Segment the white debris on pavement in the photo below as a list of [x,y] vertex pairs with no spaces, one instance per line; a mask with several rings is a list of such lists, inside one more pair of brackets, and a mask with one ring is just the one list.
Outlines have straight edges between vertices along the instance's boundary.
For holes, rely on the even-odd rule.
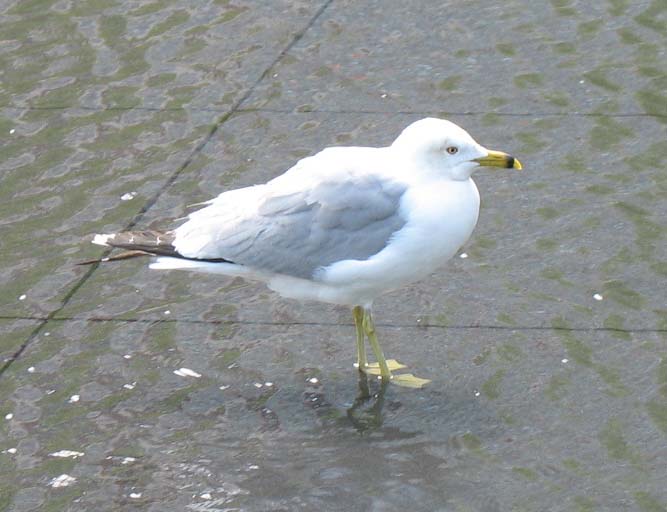
[[76,482],[76,478],[66,474],[61,474],[61,475],[52,479],[49,483],[50,486],[54,488],[66,487]]
[[596,292],[593,296],[594,299],[598,301],[602,301],[603,300],[603,296],[601,294],[597,293]]
[[120,462],[123,465],[127,465],[136,461],[137,459],[134,457],[128,456],[124,457],[110,455],[106,457],[106,460],[111,460],[116,462]]
[[52,453],[48,455],[52,457],[67,458],[78,458],[83,456],[86,455],[82,452],[75,451],[71,450],[62,450]]
[[202,375],[190,369],[186,368],[181,368],[179,369],[174,371],[173,373],[179,376],[184,377],[189,377],[200,378]]

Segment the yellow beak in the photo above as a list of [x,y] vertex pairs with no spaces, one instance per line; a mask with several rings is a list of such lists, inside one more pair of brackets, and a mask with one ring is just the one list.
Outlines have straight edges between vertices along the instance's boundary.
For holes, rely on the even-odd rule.
[[503,152],[491,150],[487,150],[488,152],[487,156],[472,160],[480,164],[480,166],[510,168],[521,170],[522,166],[519,160],[508,154]]

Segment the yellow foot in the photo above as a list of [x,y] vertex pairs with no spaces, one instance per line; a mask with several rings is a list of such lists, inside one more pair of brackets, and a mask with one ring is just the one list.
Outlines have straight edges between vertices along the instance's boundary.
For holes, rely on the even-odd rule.
[[403,387],[414,388],[423,388],[427,384],[432,381],[428,379],[423,379],[415,376],[411,374],[396,374],[391,377],[390,383],[398,385]]
[[[367,374],[374,375],[381,375],[380,369],[378,363],[369,363],[364,367],[360,369]],[[408,367],[394,359],[385,360],[390,371],[402,369]]]

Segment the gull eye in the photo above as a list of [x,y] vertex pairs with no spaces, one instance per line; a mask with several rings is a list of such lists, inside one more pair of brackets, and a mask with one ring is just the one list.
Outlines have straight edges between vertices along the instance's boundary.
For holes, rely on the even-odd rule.
[[446,148],[447,153],[448,153],[451,155],[453,155],[457,153],[458,152],[458,148],[454,146],[451,146]]

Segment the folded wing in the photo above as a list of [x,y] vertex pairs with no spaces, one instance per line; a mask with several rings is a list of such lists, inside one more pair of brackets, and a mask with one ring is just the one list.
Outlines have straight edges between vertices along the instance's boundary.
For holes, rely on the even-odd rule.
[[192,214],[190,220],[175,230],[172,244],[180,255],[192,259],[223,260],[258,270],[310,279],[318,269],[343,260],[364,260],[381,251],[389,242],[393,235],[406,224],[400,210],[401,197],[407,188],[404,184],[375,175],[367,174],[358,177],[332,178],[319,181],[311,187],[282,187],[280,191],[272,190],[271,184],[237,190],[219,196],[207,207]]

